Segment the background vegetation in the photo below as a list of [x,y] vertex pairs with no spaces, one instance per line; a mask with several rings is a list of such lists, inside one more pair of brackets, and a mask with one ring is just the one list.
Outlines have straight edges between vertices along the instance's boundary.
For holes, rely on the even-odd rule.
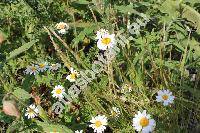
[[[133,133],[132,120],[135,113],[139,110],[146,109],[156,121],[156,127],[155,132],[161,133],[164,132],[190,132],[194,133],[200,131],[200,85],[199,81],[200,77],[200,3],[198,0],[146,0],[142,1],[138,0],[64,0],[0,0],[0,55],[0,99],[2,100],[5,94],[10,93],[10,98],[15,100],[21,113],[21,118],[17,120],[15,117],[8,116],[0,111],[0,124],[1,132],[42,132],[56,129],[61,132],[73,130],[73,131],[83,129],[87,132],[93,132],[88,126],[88,122],[92,116],[99,114],[105,114],[109,119],[109,124],[106,130],[107,133]],[[80,94],[79,98],[74,100],[72,104],[66,107],[62,114],[58,116],[51,111],[51,107],[57,100],[53,98],[51,92],[54,86],[61,83],[65,88],[69,88],[72,84],[66,80],[66,75],[70,73],[66,65],[70,64],[79,70],[91,69],[91,65],[97,58],[97,54],[102,52],[97,48],[95,39],[96,31],[101,27],[117,34],[119,30],[124,30],[124,36],[128,38],[130,35],[134,38],[125,48],[120,48],[120,52],[112,62],[111,69],[100,74],[98,78],[88,85],[87,89]],[[55,72],[45,72],[35,76],[23,74],[26,67],[34,63],[36,64],[42,61],[46,61],[50,63],[62,63],[62,68]],[[57,37],[52,35],[60,50],[56,50],[52,43],[48,34],[44,26],[53,31],[56,24],[62,21],[68,23],[70,28],[67,34],[60,36],[71,50],[70,52]],[[141,27],[139,35],[132,35],[127,31],[127,26],[136,21],[137,17],[141,19],[136,13],[136,11],[147,15],[151,19],[145,27]],[[157,91],[164,88],[170,89],[176,98],[173,105],[165,107],[155,101]],[[24,115],[26,107],[35,101],[34,94],[40,98],[40,106],[43,110],[43,114],[39,117],[33,120],[27,119]],[[122,113],[118,119],[110,118],[110,109],[114,106],[119,107]],[[125,84],[129,84],[132,88],[132,92],[124,94],[118,89]],[[126,97],[126,101],[122,101],[121,96]],[[190,80],[192,79],[195,73],[195,80]]]

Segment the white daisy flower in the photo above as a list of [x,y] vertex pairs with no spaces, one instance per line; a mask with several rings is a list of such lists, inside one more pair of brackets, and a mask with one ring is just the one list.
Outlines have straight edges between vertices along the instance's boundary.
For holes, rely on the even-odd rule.
[[116,118],[119,117],[119,116],[121,113],[119,109],[120,108],[114,107],[112,107],[111,114],[111,116],[116,117]]
[[79,73],[75,70],[72,68],[70,68],[70,72],[72,73],[65,78],[67,79],[71,82],[75,82],[77,77],[79,76]]
[[94,39],[101,39],[104,34],[109,34],[108,31],[109,30],[101,29],[99,31],[98,30],[96,35],[98,36]]
[[133,127],[134,127],[136,131],[140,132],[141,131],[143,133],[148,133],[153,131],[156,125],[156,123],[154,119],[151,119],[150,115],[148,114],[146,114],[146,110],[145,110],[141,113],[139,110],[137,115],[136,113],[135,116],[133,119]]
[[69,25],[68,24],[64,22],[59,22],[61,23],[57,23],[56,26],[55,26],[58,31],[58,33],[63,34],[65,34],[69,28]]
[[158,96],[156,96],[156,101],[159,102],[163,102],[163,105],[166,106],[172,103],[173,103],[175,97],[171,94],[173,93],[168,90],[161,90],[157,92],[158,94]]
[[25,115],[26,117],[27,115],[28,119],[33,118],[37,116],[39,112],[38,107],[37,109],[36,105],[32,104],[28,107],[30,108],[27,108]]
[[95,117],[91,117],[93,118],[89,121],[93,124],[88,125],[90,126],[88,127],[92,127],[94,130],[94,132],[99,133],[103,133],[106,128],[107,122],[107,117],[104,115],[100,116],[102,115],[99,115]]
[[102,38],[98,38],[97,45],[98,48],[102,50],[105,50],[109,48],[113,47],[113,46],[115,43],[115,34],[110,34],[106,33],[108,34],[104,34],[100,37]]
[[43,62],[45,63],[40,63],[37,65],[36,65],[38,69],[38,71],[42,72],[46,71],[49,67],[47,62]]
[[52,96],[60,99],[64,98],[63,93],[65,93],[65,88],[63,86],[59,85],[58,85],[56,86],[55,86],[53,91],[50,93],[54,94]]
[[61,69],[61,64],[57,63],[55,64],[51,64],[51,66],[49,66],[49,70],[54,71],[59,69],[60,67]]
[[83,133],[83,130],[77,131],[79,130],[75,131],[75,133]]
[[37,66],[33,64],[30,66],[29,65],[25,71],[26,74],[30,74],[31,76],[31,74],[36,75],[38,73]]

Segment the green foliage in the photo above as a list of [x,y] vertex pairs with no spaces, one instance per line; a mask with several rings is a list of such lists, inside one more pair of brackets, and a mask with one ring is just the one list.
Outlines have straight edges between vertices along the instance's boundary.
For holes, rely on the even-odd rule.
[[20,88],[15,88],[14,92],[12,93],[21,100],[25,101],[26,100],[32,97],[31,96],[27,91],[26,91]]
[[34,40],[32,41],[27,43],[22,45],[22,46],[17,49],[16,49],[9,53],[9,57],[8,55],[7,59],[8,60],[15,57],[16,56],[26,51],[38,41],[39,40]]
[[[51,132],[70,133],[76,130],[84,130],[84,132],[91,132],[93,131],[89,126],[91,118],[99,114],[105,115],[108,119],[108,123],[106,133],[131,133],[135,132],[132,126],[132,119],[138,110],[146,110],[156,122],[155,132],[193,132],[198,131],[200,118],[200,99],[200,34],[200,19],[199,8],[200,2],[196,0],[151,0],[145,1],[121,0],[117,1],[101,0],[73,0],[69,1],[62,0],[58,1],[50,0],[4,0],[0,2],[0,34],[3,34],[4,40],[0,45],[0,99],[2,100],[4,95],[8,93],[18,102],[18,107],[22,115],[19,120],[0,112],[0,121],[7,132]],[[111,33],[117,34],[123,32],[124,37],[129,38],[131,35],[134,39],[128,42],[125,47],[118,46],[120,50],[110,64],[106,65],[103,71],[95,76],[95,79],[90,82],[85,89],[81,90],[80,96],[68,105],[64,105],[63,100],[62,102],[64,109],[61,115],[56,115],[52,110],[52,105],[59,100],[51,95],[55,85],[64,85],[66,94],[73,83],[66,80],[66,76],[70,74],[69,67],[75,68],[78,72],[86,70],[91,70],[93,63],[98,60],[98,54],[104,53],[97,46],[96,33],[100,28],[107,29]],[[25,74],[26,67],[35,64],[47,61],[48,65],[59,63],[63,66],[57,70],[49,70],[33,75]],[[162,89],[169,89],[176,98],[174,103],[170,106],[163,106],[155,101],[157,92]],[[150,21],[147,25],[140,27],[140,34],[134,35],[130,34],[127,27],[141,18],[140,13],[146,14]],[[27,107],[31,104],[36,104],[40,111],[37,117],[28,120],[25,115]],[[66,34],[59,34],[55,26],[58,22],[65,22],[69,25],[69,29]],[[121,112],[120,118],[112,118],[111,113],[112,107],[118,107]],[[131,86],[132,91],[122,92],[122,88],[127,84]]]
[[184,10],[183,8],[183,10],[182,17],[185,18],[192,23],[193,27],[195,27],[196,28],[198,33],[200,34],[200,14],[194,9],[189,6],[185,5],[183,5]]
[[53,132],[51,131],[56,132],[62,132],[73,133],[73,131],[66,127],[62,125],[55,124],[51,124],[43,122],[38,121],[36,122],[37,124],[38,125],[42,127],[42,131],[47,132]]

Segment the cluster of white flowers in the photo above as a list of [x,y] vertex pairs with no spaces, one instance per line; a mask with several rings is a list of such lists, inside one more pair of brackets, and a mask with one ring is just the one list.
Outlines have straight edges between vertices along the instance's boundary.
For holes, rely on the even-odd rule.
[[[150,114],[147,114],[146,110],[143,110],[141,113],[139,110],[133,119],[133,125],[132,125],[135,129],[136,131],[144,133],[148,133],[152,132],[155,128],[156,124],[155,120],[151,118]],[[107,117],[99,115],[95,117],[92,117],[92,120],[89,122],[93,123],[90,125],[88,125],[94,129],[94,132],[101,133],[103,133],[106,128],[107,124]],[[173,103],[174,98],[175,98],[169,90],[161,90],[159,91],[158,92],[158,96],[155,97],[157,98],[156,101],[159,102],[163,102],[163,105],[166,106],[172,103]],[[111,117],[116,117],[117,119],[121,113],[118,107],[112,107],[111,113]]]
[[[154,119],[152,119],[150,115],[146,113],[146,110],[141,111],[143,112],[138,111],[138,112],[133,119],[133,125],[132,125],[135,129],[136,131],[144,133],[148,133],[153,131],[156,125],[156,123]],[[97,43],[97,47],[101,50],[113,49],[116,43],[115,40],[115,34],[109,34],[107,30],[103,29],[99,29],[101,30],[97,31],[97,35],[96,39],[98,40]],[[94,132],[99,133],[103,133],[106,129],[107,124],[108,126],[108,120],[106,116],[104,115],[99,115],[97,116],[92,118],[90,121],[91,124],[88,126],[94,129]],[[173,103],[174,98],[175,98],[169,90],[161,90],[159,91],[158,92],[158,96],[156,96],[156,101],[159,102],[163,102],[163,105],[166,106]],[[52,90],[53,97],[55,97],[61,100],[64,98],[65,94],[65,89],[63,86],[59,85],[57,87],[56,85],[53,91]],[[70,72],[72,72],[65,78],[67,79],[71,82],[75,82],[78,76],[80,75],[79,72],[78,72],[72,68],[70,68]],[[112,107],[111,113],[111,117],[119,118],[117,117],[119,117],[121,113],[119,108],[117,107]],[[127,84],[125,84],[122,88],[121,92],[124,93],[131,92],[132,90],[132,86]],[[78,131],[78,130],[74,132],[77,133],[81,133],[84,131],[82,130]],[[60,31],[61,34],[65,32]],[[59,105],[63,105],[61,104],[59,103]],[[126,101],[126,100],[127,99],[123,100]],[[79,91],[78,94],[80,93]]]
[[49,65],[48,64],[47,62],[42,62],[44,63],[35,64],[37,65],[33,64],[29,66],[28,65],[25,71],[26,75],[27,74],[33,75],[31,74],[35,75],[39,73],[39,72],[43,72],[48,70],[52,71],[59,70],[57,69],[61,68],[61,64],[58,63]]
[[[62,85],[58,85],[56,86],[55,86],[52,92],[53,95],[51,96],[58,98],[60,100],[64,98],[65,90],[65,89]],[[75,82],[77,78],[79,75],[79,73],[75,70],[72,68],[70,68],[70,72],[72,72],[65,78],[67,79],[71,82]]]
[[[56,85],[51,93],[54,94],[52,96],[57,98],[61,101],[64,97],[65,92],[65,88],[61,85],[57,85],[57,87]],[[71,82],[75,82],[77,78],[79,75],[79,73],[75,70],[72,68],[70,68],[70,72],[72,72],[65,78],[67,79]]]
[[[133,125],[132,125],[135,129],[135,130],[139,132],[141,131],[143,133],[148,133],[153,131],[156,125],[156,123],[154,119],[151,119],[150,115],[146,113],[146,110],[145,110],[142,112],[138,111],[138,114],[135,114],[135,117],[133,119]],[[94,130],[94,132],[99,133],[103,133],[106,129],[107,124],[108,126],[108,121],[106,116],[104,115],[99,115],[95,117],[91,117],[93,118],[90,120],[91,125],[90,123],[89,127],[92,127]],[[115,107],[111,108],[114,109],[111,111],[115,112],[115,117],[116,115],[116,113],[118,117],[120,114],[119,108]]]

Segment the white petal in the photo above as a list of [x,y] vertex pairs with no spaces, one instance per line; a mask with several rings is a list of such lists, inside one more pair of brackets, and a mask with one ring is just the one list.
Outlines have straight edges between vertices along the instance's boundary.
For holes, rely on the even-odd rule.
[[97,47],[102,50],[106,50],[107,48],[107,46],[102,44],[100,39],[97,43]]
[[166,106],[170,103],[168,101],[164,101],[163,104],[165,106]]

